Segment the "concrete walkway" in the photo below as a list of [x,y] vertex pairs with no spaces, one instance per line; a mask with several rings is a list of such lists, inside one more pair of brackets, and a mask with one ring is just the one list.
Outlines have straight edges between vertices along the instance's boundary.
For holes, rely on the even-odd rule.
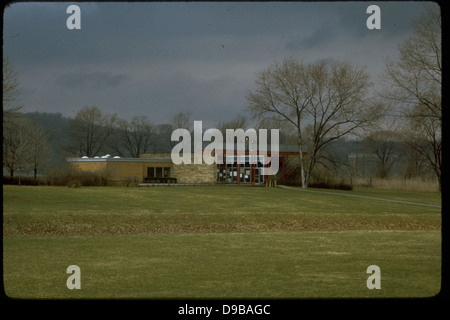
[[384,201],[404,204],[424,206],[438,208],[442,208],[442,206],[438,205],[419,203],[399,200],[389,199],[379,198],[367,196],[358,195],[341,193],[314,190],[308,189],[298,188],[281,185],[278,187],[282,188],[299,191],[306,192],[324,194],[352,197],[367,199],[372,200]]

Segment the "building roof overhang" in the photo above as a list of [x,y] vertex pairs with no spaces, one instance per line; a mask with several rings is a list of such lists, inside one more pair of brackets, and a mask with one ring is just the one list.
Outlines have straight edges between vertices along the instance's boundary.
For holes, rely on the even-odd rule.
[[69,162],[127,162],[146,163],[172,163],[172,162],[171,158],[67,158],[68,163]]

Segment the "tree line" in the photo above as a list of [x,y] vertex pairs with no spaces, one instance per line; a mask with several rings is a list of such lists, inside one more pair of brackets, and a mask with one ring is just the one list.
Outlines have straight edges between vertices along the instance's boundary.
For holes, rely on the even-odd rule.
[[[247,93],[247,110],[251,118],[258,120],[257,126],[268,129],[279,127],[281,142],[295,145],[299,154],[296,165],[298,169],[298,183],[306,189],[311,181],[325,174],[345,176],[350,180],[361,174],[361,158],[370,155],[372,164],[370,174],[383,178],[389,177],[397,165],[405,178],[428,175],[431,171],[441,187],[442,150],[442,122],[441,89],[442,69],[441,46],[441,21],[439,9],[431,6],[426,13],[413,22],[413,35],[399,46],[399,58],[395,61],[386,61],[385,69],[376,89],[364,66],[357,66],[348,62],[322,63],[307,63],[291,57],[275,63],[256,74],[254,89]],[[63,130],[67,139],[60,143],[58,152],[66,156],[99,156],[109,153],[124,157],[138,157],[143,153],[171,151],[170,133],[177,128],[190,128],[192,124],[189,112],[180,112],[172,116],[168,124],[155,126],[147,116],[136,116],[130,120],[120,119],[114,114],[106,113],[96,106],[88,106],[79,110],[73,119],[67,119]],[[49,146],[52,139],[52,134],[22,114],[20,105],[16,105],[18,90],[17,76],[7,59],[3,63],[3,167],[12,177],[18,170],[33,169],[34,175],[48,163]],[[219,129],[248,127],[249,123],[247,116],[239,115],[234,119],[219,124]],[[351,155],[339,156],[339,149],[346,141],[358,141],[358,150]]]

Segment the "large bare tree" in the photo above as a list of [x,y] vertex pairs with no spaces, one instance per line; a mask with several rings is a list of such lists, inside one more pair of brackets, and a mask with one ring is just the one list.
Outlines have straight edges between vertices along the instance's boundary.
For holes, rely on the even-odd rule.
[[90,157],[100,155],[100,152],[103,152],[109,138],[114,128],[114,125],[117,120],[116,114],[105,114],[97,106],[92,106],[90,107],[84,107],[78,111],[69,128],[69,136],[71,140],[71,143],[69,152],[78,156],[86,156]]
[[441,24],[440,10],[438,6],[430,6],[426,12],[419,18],[412,23],[413,35],[403,42],[399,49],[399,59],[396,61],[387,61],[383,80],[385,85],[385,97],[395,102],[402,107],[403,114],[407,114],[418,105],[421,105],[420,109],[420,113],[415,112],[414,116],[434,117],[441,120],[442,115],[441,94],[442,77]]
[[137,158],[141,154],[150,152],[152,145],[155,132],[155,126],[150,122],[146,116],[135,116],[131,121],[123,120],[118,120],[118,124],[115,135],[115,139],[111,143],[111,148],[121,156],[126,157],[132,157]]
[[[301,170],[301,181],[302,187],[306,188],[313,170],[321,151],[331,142],[351,133],[355,133],[377,119],[382,114],[375,104],[368,102],[369,77],[364,67],[354,66],[345,62],[329,65],[323,62],[316,64],[308,64],[289,58],[273,65],[257,74],[255,90],[248,93],[247,98],[250,110],[254,116],[260,118],[270,117],[293,126],[296,131]],[[304,129],[308,124],[312,126],[312,136],[307,139],[311,140],[306,159],[303,155],[305,144]]]
[[404,42],[399,48],[399,59],[395,61],[388,61],[386,65],[385,74],[382,79],[385,87],[384,96],[387,100],[392,102],[400,111],[400,116],[405,120],[405,124],[400,132],[406,142],[422,156],[425,161],[434,171],[441,188],[442,150],[442,136],[441,132],[442,124],[442,56],[441,46],[442,42],[440,8],[436,5],[429,5],[426,12],[412,23],[413,35]]

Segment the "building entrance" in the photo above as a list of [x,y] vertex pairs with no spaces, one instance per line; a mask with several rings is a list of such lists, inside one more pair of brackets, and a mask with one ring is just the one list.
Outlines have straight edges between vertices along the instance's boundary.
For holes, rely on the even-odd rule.
[[226,163],[217,165],[217,182],[225,184],[259,184],[264,183],[264,168],[261,163],[251,164],[249,160],[249,156],[247,155],[245,156],[241,156],[241,164],[237,164],[237,156],[234,156],[234,160],[232,164]]

